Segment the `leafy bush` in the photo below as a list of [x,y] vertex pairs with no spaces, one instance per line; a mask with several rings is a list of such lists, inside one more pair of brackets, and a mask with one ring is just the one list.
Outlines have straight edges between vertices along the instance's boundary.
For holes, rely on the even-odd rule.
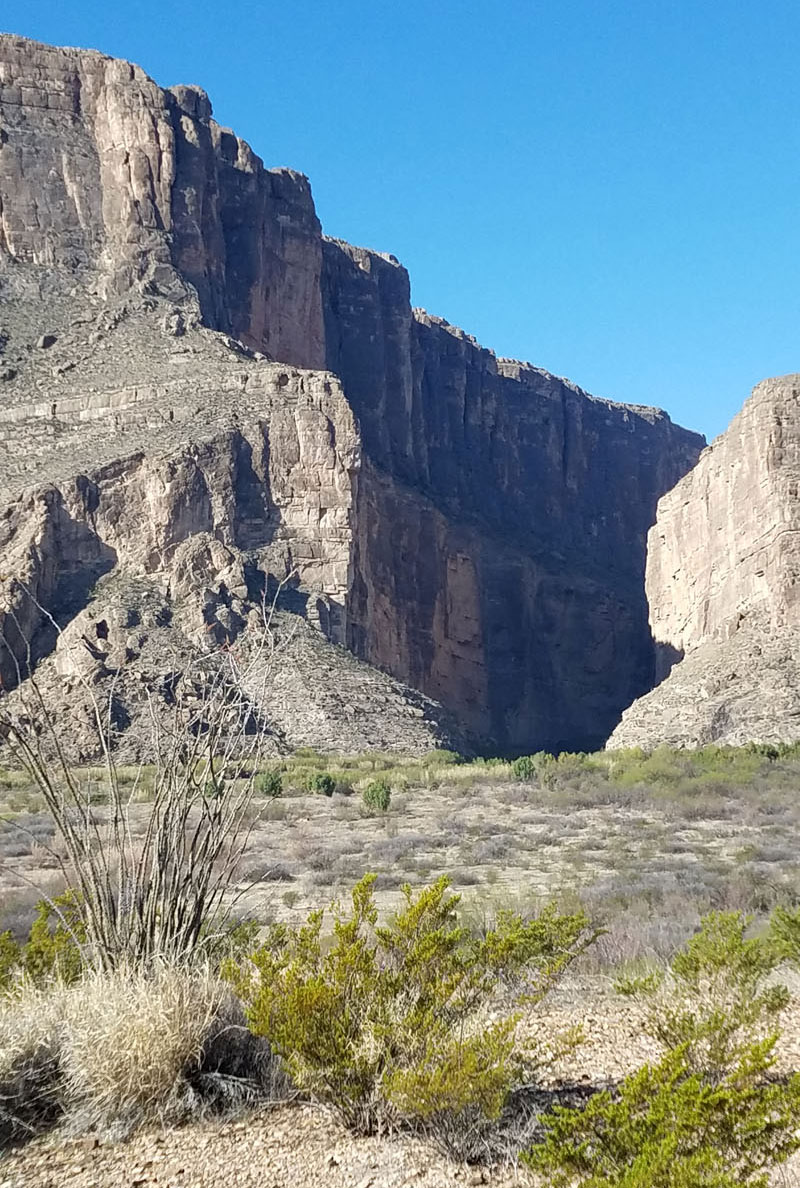
[[550,1188],[729,1188],[768,1188],[767,1170],[785,1162],[800,1146],[796,1122],[800,1112],[800,1075],[785,1083],[769,1081],[775,1037],[744,1047],[736,1062],[719,1083],[711,1084],[692,1069],[686,1045],[671,1051],[656,1065],[648,1065],[626,1079],[617,1093],[598,1092],[582,1110],[558,1108],[543,1118],[547,1136],[524,1157],[533,1170],[546,1175]]
[[674,958],[666,974],[619,982],[617,988],[640,999],[647,1007],[646,1028],[667,1049],[662,1059],[624,1080],[618,1091],[597,1093],[582,1110],[556,1109],[542,1120],[547,1135],[525,1158],[555,1188],[736,1188],[740,1185],[768,1188],[768,1170],[786,1161],[800,1146],[800,1075],[782,1081],[771,1078],[776,1040],[775,1022],[788,997],[785,987],[764,985],[779,958],[771,941],[745,936],[749,920],[740,914],[715,912],[703,919],[700,930]]
[[666,973],[617,982],[617,989],[642,1001],[647,1008],[646,1028],[668,1051],[682,1046],[690,1068],[712,1079],[723,1076],[753,1043],[762,1039],[773,1030],[779,1013],[788,1003],[788,992],[783,985],[765,985],[766,976],[773,971],[779,958],[773,945],[761,938],[745,939],[750,920],[738,912],[712,912],[704,918],[698,931],[672,961]]
[[318,772],[311,775],[308,780],[308,788],[310,792],[331,797],[336,789],[336,782],[333,776],[326,772]]
[[391,789],[387,780],[380,778],[369,783],[363,790],[362,797],[365,805],[372,810],[382,812],[388,811],[391,799]]
[[442,748],[429,752],[424,755],[422,761],[424,765],[431,766],[443,766],[458,765],[464,762],[463,757],[457,752]]
[[535,754],[519,756],[511,765],[513,778],[522,782],[530,781],[535,778],[545,787],[550,787],[554,782],[560,763],[562,767],[570,766],[573,759],[582,757],[578,757],[565,753],[557,757],[546,752],[536,752]]
[[39,987],[55,979],[67,984],[76,981],[81,975],[84,964],[81,947],[86,941],[86,933],[78,897],[74,891],[68,891],[50,901],[42,900],[37,904],[36,915],[26,942],[20,946],[10,932],[0,933],[0,991],[7,990],[22,976]]
[[778,958],[789,963],[795,967],[800,969],[800,907],[792,911],[779,906],[775,908],[770,921],[769,939]]
[[533,756],[529,755],[523,755],[514,760],[512,764],[512,773],[515,780],[522,781],[528,781],[534,778],[536,773],[536,769]]
[[274,926],[267,941],[246,965],[227,964],[227,974],[246,1006],[250,1026],[282,1056],[298,1088],[335,1108],[348,1125],[364,1134],[405,1121],[423,1124],[454,1143],[465,1125],[497,1117],[525,1062],[533,1065],[534,1054],[521,1055],[515,1043],[519,1012],[488,1022],[486,1012],[502,990],[507,1003],[537,1002],[580,952],[595,938],[583,913],[563,917],[550,908],[529,922],[511,913],[501,913],[494,928],[480,939],[458,925],[456,914],[459,896],[450,894],[446,877],[415,894],[405,885],[403,907],[388,925],[378,927],[373,888],[377,876],[369,874],[353,888],[350,916],[334,911],[333,939],[322,938],[323,911],[312,912],[303,927]]
[[283,790],[283,780],[282,773],[277,769],[273,768],[263,772],[256,776],[254,783],[254,787],[257,794],[268,797],[273,798],[280,796]]

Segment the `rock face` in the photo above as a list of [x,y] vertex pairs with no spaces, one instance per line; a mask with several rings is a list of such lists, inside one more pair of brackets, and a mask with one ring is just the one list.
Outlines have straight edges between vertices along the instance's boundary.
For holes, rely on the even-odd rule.
[[16,261],[73,270],[96,269],[96,288],[103,295],[124,294],[137,282],[180,300],[193,285],[206,323],[286,362],[310,368],[323,366],[324,354],[320,278],[322,252],[319,225],[306,178],[289,170],[267,170],[247,145],[211,119],[211,104],[203,91],[194,87],[159,88],[137,66],[93,52],[56,48],[4,35],[0,44],[0,148],[0,251]]
[[[259,587],[291,577],[295,608],[325,639],[443,703],[469,734],[503,750],[598,746],[632,699],[651,686],[654,660],[643,587],[645,535],[659,498],[692,466],[703,443],[657,410],[599,400],[538,368],[497,358],[461,331],[410,306],[408,275],[394,258],[322,237],[306,178],[289,170],[267,170],[248,146],[213,121],[207,95],[196,87],[159,88],[137,67],[87,51],[57,49],[0,35],[0,496],[7,508],[0,525],[0,571],[5,577],[3,680],[13,686],[25,637],[41,661],[56,644],[52,616],[63,626],[123,580],[192,605],[174,618],[192,646],[222,646],[247,637]],[[448,717],[425,702],[423,721]],[[403,732],[384,726],[376,746]]]
[[327,240],[323,249],[328,366],[340,376],[359,423],[369,464],[362,469],[357,502],[356,577],[349,602],[349,642],[356,652],[455,708],[475,733],[493,738],[503,749],[591,749],[601,746],[631,700],[653,683],[653,656],[643,588],[644,544],[659,493],[669,489],[694,461],[703,440],[677,427],[659,410],[594,399],[571,383],[529,365],[498,358],[461,331],[410,306],[408,275],[395,259]]
[[652,629],[660,655],[659,675],[667,679],[627,711],[609,746],[700,745],[709,742],[737,744],[752,740],[789,741],[800,738],[800,393],[800,375],[790,375],[761,382],[727,431],[704,451],[696,468],[659,502],[657,521],[649,536],[646,583]]

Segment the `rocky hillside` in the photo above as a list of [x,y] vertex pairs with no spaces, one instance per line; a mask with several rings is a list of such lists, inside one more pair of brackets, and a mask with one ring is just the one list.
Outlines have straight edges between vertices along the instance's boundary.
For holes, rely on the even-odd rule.
[[[6,648],[0,674],[9,688],[32,638],[34,661],[54,653],[56,630],[91,606],[91,620],[108,624],[104,598],[121,598],[135,620],[137,598],[164,600],[174,649],[243,646],[258,628],[259,591],[290,576],[291,606],[331,644],[306,683],[338,687],[348,652],[444,705],[386,684],[387,716],[356,732],[374,746],[402,736],[405,722],[428,724],[412,740],[418,747],[454,737],[442,724],[453,714],[466,735],[504,748],[593,747],[604,741],[625,706],[652,684],[654,656],[643,586],[645,536],[659,498],[692,466],[704,442],[655,409],[600,401],[540,369],[499,358],[444,321],[411,308],[408,275],[395,259],[323,237],[305,177],[290,170],[266,170],[249,146],[213,121],[208,97],[196,87],[159,88],[138,67],[89,51],[56,49],[11,36],[0,36],[0,496],[0,563]],[[133,622],[114,654],[130,666],[143,654]],[[80,644],[104,674],[111,648],[93,638]],[[343,722],[358,716],[358,697],[342,701]],[[364,666],[365,689],[380,676]],[[69,675],[52,655],[49,671]]]
[[659,652],[659,675],[667,679],[628,710],[611,740],[611,746],[700,745],[710,742],[740,744],[753,740],[776,742],[800,739],[800,378],[796,374],[761,382],[726,432],[704,451],[696,468],[659,502],[657,522],[649,534],[646,582],[652,628]]

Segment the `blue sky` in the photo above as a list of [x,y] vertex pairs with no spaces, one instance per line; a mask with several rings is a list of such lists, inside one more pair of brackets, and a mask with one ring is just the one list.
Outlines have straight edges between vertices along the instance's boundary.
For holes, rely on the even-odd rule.
[[1,28],[54,43],[89,46],[136,61],[161,84],[199,83],[210,93],[217,118],[246,138],[269,165],[291,165],[309,175],[325,232],[397,255],[411,272],[413,301],[465,328],[500,354],[526,358],[609,398],[662,405],[678,421],[712,436],[723,429],[757,380],[800,368],[798,263],[800,243],[800,7],[795,0],[627,0],[402,0],[296,0],[169,4],[162,0],[2,0]]

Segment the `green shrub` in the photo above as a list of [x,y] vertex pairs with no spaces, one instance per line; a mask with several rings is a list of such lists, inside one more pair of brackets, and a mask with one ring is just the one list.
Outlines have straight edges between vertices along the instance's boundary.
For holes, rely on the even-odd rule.
[[800,907],[792,911],[778,906],[773,912],[770,922],[769,939],[779,960],[785,961],[797,968],[800,968]]
[[775,1037],[746,1046],[720,1083],[712,1084],[692,1070],[686,1046],[677,1047],[655,1065],[648,1065],[626,1079],[616,1093],[600,1092],[582,1109],[557,1108],[542,1119],[547,1137],[523,1157],[536,1172],[546,1175],[549,1188],[719,1188],[768,1188],[768,1170],[785,1162],[800,1146],[797,1122],[800,1111],[800,1075],[783,1082],[770,1081]]
[[369,783],[362,792],[362,798],[366,806],[373,811],[384,812],[389,810],[391,798],[391,789],[387,780],[380,778]]
[[336,789],[336,782],[333,776],[326,772],[319,772],[311,775],[308,780],[308,788],[310,792],[331,797]]
[[424,765],[433,766],[442,766],[457,765],[464,762],[463,757],[457,752],[446,749],[436,749],[424,755],[422,761]]
[[738,912],[712,912],[704,918],[698,931],[672,961],[667,971],[642,978],[618,981],[617,989],[640,1000],[646,1006],[646,1030],[669,1051],[684,1046],[685,1058],[692,1070],[711,1078],[723,1076],[751,1045],[773,1032],[779,1013],[788,1003],[788,992],[783,985],[765,985],[765,980],[778,963],[778,955],[769,940],[745,937],[750,920]]
[[25,944],[17,943],[10,932],[0,933],[0,991],[8,990],[19,977],[24,977],[36,986],[42,986],[55,979],[67,984],[77,981],[83,972],[84,962],[81,947],[86,941],[86,933],[80,909],[80,901],[75,891],[66,891],[52,901],[41,900],[36,906],[36,915]]
[[714,912],[703,919],[700,929],[674,958],[666,972],[618,982],[618,989],[639,999],[646,1007],[645,1029],[666,1048],[662,1059],[627,1078],[616,1092],[597,1093],[582,1110],[557,1109],[543,1119],[547,1137],[527,1154],[527,1162],[556,1188],[736,1188],[740,1185],[768,1188],[768,1170],[784,1162],[800,1145],[800,1075],[781,1082],[772,1077],[777,1016],[789,997],[784,986],[765,985],[779,958],[772,940],[745,937],[749,920],[739,913]]
[[565,753],[557,757],[547,752],[540,751],[530,755],[523,755],[514,760],[511,766],[513,779],[524,782],[536,779],[545,787],[552,787],[559,771],[559,766],[564,770],[573,766],[576,759],[581,766],[584,756],[575,756]]
[[283,780],[282,773],[277,769],[273,768],[263,772],[256,776],[254,783],[255,791],[261,795],[272,798],[278,797],[282,794],[283,788]]
[[0,934],[0,992],[10,987],[20,966],[21,958],[21,947],[10,931],[5,931]]
[[387,926],[378,926],[373,889],[376,875],[366,875],[353,889],[350,915],[334,912],[333,938],[323,937],[323,911],[312,912],[303,926],[274,925],[267,941],[245,965],[227,964],[226,972],[246,1006],[250,1027],[282,1056],[298,1089],[333,1107],[350,1127],[364,1134],[404,1122],[420,1123],[453,1141],[466,1118],[472,1128],[499,1115],[510,1089],[522,1073],[523,1058],[516,1046],[517,1011],[491,1021],[487,1013],[502,991],[505,1003],[537,1002],[576,956],[595,938],[583,913],[560,917],[552,907],[530,922],[504,912],[482,939],[459,926],[456,915],[459,896],[450,893],[446,877],[415,894],[405,885],[403,907]]
[[514,760],[512,764],[512,773],[515,780],[520,781],[528,781],[533,779],[536,773],[536,768],[533,756],[529,755],[523,755]]

